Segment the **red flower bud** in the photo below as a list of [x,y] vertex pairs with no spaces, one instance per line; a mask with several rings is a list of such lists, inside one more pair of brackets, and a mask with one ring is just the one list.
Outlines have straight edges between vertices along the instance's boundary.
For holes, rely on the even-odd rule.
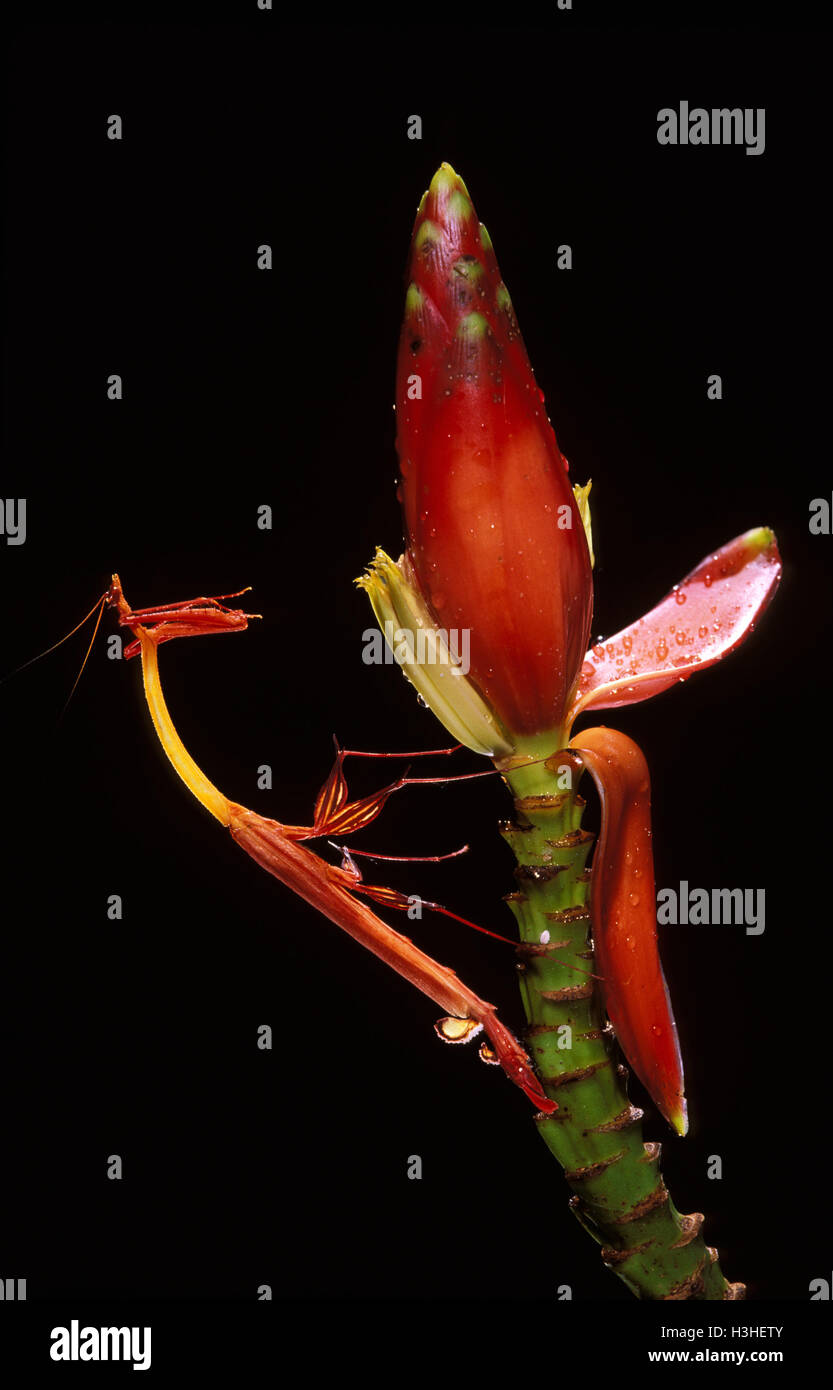
[[400,342],[396,399],[401,488],[411,565],[426,605],[441,629],[470,631],[470,678],[508,731],[517,737],[559,730],[585,655],[592,615],[592,574],[588,545],[563,458],[543,405],[486,229],[479,223],[462,179],[443,163],[419,207],[412,240],[405,315]]

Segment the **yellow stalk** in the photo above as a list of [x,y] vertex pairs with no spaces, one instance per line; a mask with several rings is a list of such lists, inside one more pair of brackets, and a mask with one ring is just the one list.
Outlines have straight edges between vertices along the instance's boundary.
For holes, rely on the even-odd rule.
[[197,799],[223,826],[229,826],[231,819],[230,803],[205,775],[188,752],[177,733],[163,695],[158,668],[157,643],[145,629],[138,625],[134,631],[140,642],[145,693],[155,729],[164,750],[179,776]]

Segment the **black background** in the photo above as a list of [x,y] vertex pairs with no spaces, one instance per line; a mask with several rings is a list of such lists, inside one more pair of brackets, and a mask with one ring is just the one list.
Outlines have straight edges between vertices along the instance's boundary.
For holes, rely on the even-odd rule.
[[[809,500],[832,493],[826,422],[826,60],[820,35],[796,30],[594,27],[557,14],[543,27],[298,28],[231,10],[227,21],[46,23],[13,27],[7,61],[6,438],[2,496],[28,498],[26,545],[0,548],[4,668],[10,671],[77,622],[117,568],[134,607],[252,585],[251,606],[264,616],[244,635],[167,646],[160,660],[169,705],[188,748],[226,795],[286,822],[305,822],[330,764],[333,732],[350,747],[383,750],[441,747],[449,740],[394,668],[361,663],[370,605],[352,584],[378,545],[399,553],[392,382],[409,236],[417,200],[443,158],[463,175],[493,241],[550,414],[576,480],[593,477],[597,634],[610,634],[646,610],[711,549],[756,524],[775,528],[785,563],[776,603],[742,651],[678,691],[608,718],[641,743],[652,769],[657,884],[766,888],[766,934],[751,938],[738,927],[666,927],[660,939],[684,1050],[692,1134],[676,1141],[633,1081],[678,1208],[702,1211],[728,1277],[748,1282],[750,1298],[807,1301],[810,1279],[831,1276],[830,1228],[816,1201],[827,1169],[829,930],[826,799],[830,755],[816,725],[829,706],[830,539],[808,534]],[[29,1297],[253,1298],[265,1282],[277,1298],[551,1299],[568,1283],[576,1300],[631,1300],[568,1211],[563,1176],[535,1134],[529,1102],[471,1050],[442,1048],[432,1030],[437,1008],[255,867],[184,791],[154,740],[136,663],[110,662],[102,634],[65,717],[57,719],[87,643],[81,635],[0,689],[5,803],[3,914],[4,1270],[28,1279]],[[498,779],[403,792],[356,844],[390,853],[437,854],[469,841],[472,853],[447,865],[379,866],[371,875],[508,932],[512,858],[495,833],[508,802]],[[440,917],[406,928],[521,1029],[511,951]],[[655,113],[680,102],[766,108],[766,149],[659,147]],[[391,778],[393,765],[347,767],[360,794]],[[706,378],[721,373],[725,399],[706,400]],[[558,244],[573,246],[573,271],[556,270]],[[259,764],[273,766],[274,791],[256,790]],[[271,274],[255,269],[261,242],[274,248]],[[106,378],[123,375],[124,401],[107,400]],[[110,1153],[123,1155],[124,1180],[106,1180]],[[110,113],[124,118],[122,142],[105,138]],[[255,1047],[261,1023],[275,1030],[271,1054]],[[274,530],[257,530],[256,508],[272,505]],[[422,1155],[423,1181],[406,1179],[408,1155]],[[422,115],[423,140],[406,139],[409,114]],[[121,923],[105,914],[110,893],[125,901]],[[705,1176],[711,1154],[723,1157],[722,1181]],[[481,770],[474,754],[459,754],[458,771]]]

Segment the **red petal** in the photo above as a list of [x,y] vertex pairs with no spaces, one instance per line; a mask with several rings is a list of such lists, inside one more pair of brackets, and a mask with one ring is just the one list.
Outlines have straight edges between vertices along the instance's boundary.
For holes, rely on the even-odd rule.
[[587,652],[570,716],[572,721],[584,709],[609,708],[643,701],[721,660],[745,640],[772,598],[782,573],[776,538],[768,528],[761,528],[744,533],[701,562],[659,605],[635,623]]
[[596,965],[605,1008],[624,1054],[665,1118],[682,1135],[688,1128],[681,1057],[676,1028],[657,948],[656,901],[651,835],[649,770],[638,745],[616,730],[599,728],[580,732],[569,745],[578,752],[597,785],[602,805],[602,828],[592,867],[590,904]]

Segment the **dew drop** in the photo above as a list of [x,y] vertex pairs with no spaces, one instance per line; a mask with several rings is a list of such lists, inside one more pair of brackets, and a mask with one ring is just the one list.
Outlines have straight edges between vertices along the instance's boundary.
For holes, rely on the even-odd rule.
[[708,588],[711,587],[712,582],[712,576],[708,573],[704,576],[703,581],[704,585]]
[[639,905],[640,899],[637,894],[631,893],[629,896],[629,902],[632,907],[636,907]]
[[667,658],[668,652],[667,644],[664,638],[660,638],[656,648],[656,656],[659,661],[663,661]]
[[549,930],[545,930],[541,932],[539,939],[540,943],[544,945],[548,944],[550,940],[550,934]]
[[679,589],[675,591],[675,600],[677,604],[681,605],[686,602],[686,595],[683,591]]
[[698,629],[698,636],[701,638],[705,638],[708,634],[708,626],[700,626]]

